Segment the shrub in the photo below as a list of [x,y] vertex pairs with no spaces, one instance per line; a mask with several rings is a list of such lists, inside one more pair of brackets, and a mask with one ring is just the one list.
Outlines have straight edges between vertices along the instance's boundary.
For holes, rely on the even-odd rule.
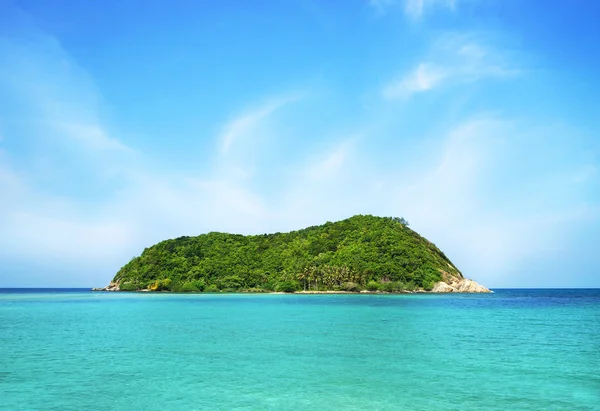
[[203,291],[205,288],[205,284],[203,280],[193,280],[189,282],[199,291]]
[[119,288],[121,292],[122,291],[137,291],[140,287],[136,284],[132,282],[125,282],[127,283],[122,283]]
[[276,283],[272,280],[270,280],[263,284],[262,287],[265,291],[275,291],[276,285]]
[[213,293],[215,292],[219,292],[219,288],[214,284],[209,284],[204,290],[205,292],[209,292]]
[[381,288],[381,283],[374,281],[369,281],[366,286],[366,289],[370,291],[379,291]]
[[399,282],[387,282],[382,284],[382,287],[383,291],[390,292],[400,292],[405,290],[405,287],[403,283]]
[[199,287],[199,285],[197,281],[190,281],[192,282],[187,282],[182,285],[181,287],[181,291],[184,292],[195,292],[202,291],[202,288]]
[[166,279],[158,280],[157,279],[156,286],[156,290],[161,291],[166,291],[171,290],[172,280],[169,278],[164,278]]
[[359,288],[357,284],[353,282],[344,282],[341,287],[343,291],[354,292],[359,291]]
[[415,283],[414,281],[410,281],[405,285],[405,289],[411,291],[415,290],[419,288]]
[[282,281],[277,284],[275,290],[279,292],[291,293],[298,290],[299,289],[298,284],[297,282],[293,281]]
[[166,279],[161,279],[157,280],[149,285],[148,289],[152,291],[162,291],[171,290],[171,286],[172,280],[169,278],[164,278]]
[[433,289],[435,285],[435,280],[427,280],[423,282],[423,289],[427,291],[429,291]]
[[235,291],[238,289],[243,288],[244,284],[243,280],[238,276],[234,275],[230,275],[232,276],[227,276],[221,279],[219,283],[222,289],[225,289],[229,291]]

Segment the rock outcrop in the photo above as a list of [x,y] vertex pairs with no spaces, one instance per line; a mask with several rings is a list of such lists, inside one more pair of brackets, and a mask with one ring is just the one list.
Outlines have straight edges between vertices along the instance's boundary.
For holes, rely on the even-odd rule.
[[448,284],[444,282],[437,282],[431,292],[436,293],[443,293],[456,292],[456,289],[455,289]]
[[436,293],[490,293],[491,291],[487,288],[481,285],[474,281],[467,279],[453,279],[450,283],[442,282],[437,282],[431,292]]
[[92,288],[92,291],[120,291],[120,283],[118,282],[110,282],[110,284],[108,286],[100,288]]

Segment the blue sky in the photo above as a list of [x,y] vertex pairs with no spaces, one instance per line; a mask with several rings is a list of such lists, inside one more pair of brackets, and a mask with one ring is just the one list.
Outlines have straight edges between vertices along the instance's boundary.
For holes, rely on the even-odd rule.
[[413,228],[437,244],[466,275],[490,287],[600,287],[600,25],[599,1],[451,0],[388,0],[319,2],[314,0],[189,2],[105,1],[0,1],[0,286],[104,286],[125,262],[158,240],[213,231],[252,233],[285,231],[362,214],[404,216]]

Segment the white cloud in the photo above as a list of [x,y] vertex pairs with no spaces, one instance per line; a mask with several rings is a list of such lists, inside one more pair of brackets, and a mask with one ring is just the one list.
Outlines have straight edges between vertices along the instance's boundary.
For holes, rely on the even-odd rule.
[[448,72],[439,67],[432,66],[431,64],[421,62],[415,70],[407,76],[391,83],[385,86],[382,92],[383,96],[388,99],[393,99],[403,97],[408,97],[413,94],[430,90],[435,87],[448,76]]
[[383,87],[382,96],[387,99],[407,98],[418,93],[427,92],[446,85],[472,83],[487,78],[505,78],[519,74],[519,70],[511,60],[508,52],[499,50],[486,42],[476,38],[486,36],[473,34],[467,35],[445,34],[434,43],[428,57],[408,73],[392,81]]
[[249,138],[251,134],[257,132],[257,127],[274,112],[284,106],[300,99],[301,95],[296,93],[282,97],[270,99],[256,107],[254,107],[237,116],[224,126],[224,130],[219,139],[221,147],[221,153],[227,154],[235,143],[242,139]]

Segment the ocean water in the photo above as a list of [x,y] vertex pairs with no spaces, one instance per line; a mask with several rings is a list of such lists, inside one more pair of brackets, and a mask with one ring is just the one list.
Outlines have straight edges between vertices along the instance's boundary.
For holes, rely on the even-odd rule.
[[0,410],[537,410],[600,410],[600,290],[498,290],[492,295],[291,295],[94,293],[84,290],[1,290],[0,295]]

